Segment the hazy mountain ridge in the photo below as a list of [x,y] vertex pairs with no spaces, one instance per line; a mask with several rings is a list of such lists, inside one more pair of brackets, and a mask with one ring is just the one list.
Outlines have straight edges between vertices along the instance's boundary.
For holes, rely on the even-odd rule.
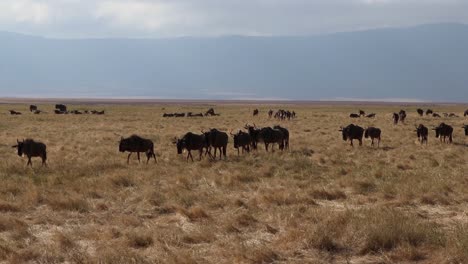
[[440,101],[468,101],[468,26],[456,24],[439,24],[399,29],[382,29],[305,37],[242,37],[236,36],[209,38],[137,39],[51,39],[0,32],[0,95],[87,96],[144,96],[170,98],[203,98],[214,99],[267,98],[307,99],[340,98],[411,98]]

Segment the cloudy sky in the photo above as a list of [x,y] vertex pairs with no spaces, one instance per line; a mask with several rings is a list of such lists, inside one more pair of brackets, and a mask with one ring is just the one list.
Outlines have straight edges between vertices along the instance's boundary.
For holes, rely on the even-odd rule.
[[0,31],[8,31],[52,37],[67,38],[110,37],[162,37],[240,35],[264,35],[268,36],[289,35],[306,35],[384,27],[395,27],[444,22],[468,23],[468,0],[0,0]]

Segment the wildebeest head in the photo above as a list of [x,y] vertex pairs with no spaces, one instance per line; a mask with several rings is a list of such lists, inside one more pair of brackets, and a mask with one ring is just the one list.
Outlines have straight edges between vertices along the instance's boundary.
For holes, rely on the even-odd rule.
[[182,139],[174,138],[173,144],[175,144],[177,148],[177,154],[182,154],[183,152],[184,147],[185,149],[186,143],[185,139]]
[[125,152],[126,150],[126,143],[124,138],[122,136],[121,139],[119,143],[119,152]]
[[340,127],[340,130],[338,131],[342,132],[342,136],[344,141],[346,141],[348,137],[346,136],[348,135],[347,130],[347,126],[346,128]]
[[24,138],[23,141],[19,142],[21,141],[17,140],[17,145],[11,147],[13,148],[17,148],[17,152],[18,156],[21,156],[19,157],[23,156]]

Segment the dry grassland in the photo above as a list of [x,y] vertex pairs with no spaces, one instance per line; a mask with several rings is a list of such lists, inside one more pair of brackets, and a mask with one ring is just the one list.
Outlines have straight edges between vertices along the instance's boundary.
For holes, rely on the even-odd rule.
[[[250,116],[256,105],[214,105],[221,116],[205,118],[162,118],[162,112],[202,112],[213,105],[132,105],[71,106],[72,109],[106,109],[106,115],[53,115],[51,105],[39,105],[40,109],[48,111],[44,116],[27,113],[27,105],[0,105],[0,262],[11,263],[337,263],[468,263],[468,139],[463,135],[461,127],[466,118],[418,118],[414,106],[323,106],[313,105],[259,106],[260,117]],[[214,162],[206,159],[192,163],[177,155],[172,139],[189,131],[197,132],[215,127],[228,132],[241,128],[247,123],[254,123],[258,126],[280,124],[288,128],[291,134],[290,152],[266,153],[262,147],[257,153],[238,157],[230,139],[227,160]],[[126,165],[126,154],[118,153],[118,139],[135,133],[155,141],[158,163],[138,164],[134,155],[130,165]],[[365,126],[373,125],[382,128],[383,137],[380,149],[371,148],[369,139],[360,147],[351,147],[341,139],[339,128],[352,122]],[[32,138],[47,143],[49,167],[40,167],[40,159],[33,159],[33,169],[26,167],[26,159],[18,157],[12,148],[17,139]],[[414,131],[414,124],[436,125],[442,121],[454,126],[454,145],[441,144],[431,130],[428,146],[420,146]],[[269,108],[295,110],[299,116],[296,120],[279,122],[266,118]],[[390,114],[404,108],[409,114],[405,125],[393,126]],[[348,114],[359,109],[377,113],[376,119],[349,120]],[[463,106],[431,106],[438,112],[463,113]],[[8,108],[23,112],[22,116],[7,115]]]

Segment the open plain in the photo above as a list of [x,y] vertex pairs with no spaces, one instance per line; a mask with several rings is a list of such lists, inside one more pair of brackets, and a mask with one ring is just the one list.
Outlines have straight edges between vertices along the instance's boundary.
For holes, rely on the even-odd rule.
[[[27,104],[0,104],[0,261],[8,263],[325,263],[468,263],[468,140],[461,127],[468,122],[463,116],[466,105],[424,105],[294,104],[278,105],[237,103],[229,104],[80,104],[76,103],[70,109],[91,109],[106,110],[106,115],[54,115],[52,103],[37,105],[48,114],[35,115],[29,112]],[[172,141],[190,131],[196,133],[213,127],[228,132],[241,130],[247,122],[261,127],[279,124],[289,129],[291,136],[289,151],[265,152],[262,144],[256,152],[238,156],[230,138],[227,160],[213,161],[205,157],[202,161],[186,162],[186,153],[178,155]],[[139,164],[135,154],[127,166],[126,155],[118,152],[118,140],[136,134],[154,140],[158,163]],[[352,147],[342,139],[339,128],[351,123],[382,128],[382,141],[379,148],[370,146],[370,140],[364,140],[364,145]],[[41,167],[40,159],[33,158],[33,168],[26,167],[26,159],[18,156],[11,147],[24,138],[32,138],[48,145],[48,167]],[[442,144],[430,130],[428,146],[422,145],[416,140],[415,125],[422,123],[430,128],[442,122],[454,126],[454,144]],[[162,118],[164,112],[204,112],[212,106],[221,116],[185,118]],[[290,121],[268,120],[267,111],[281,109],[295,110],[297,118]],[[453,112],[461,117],[447,118],[419,117],[416,112],[417,107],[430,108],[439,113]],[[405,108],[408,114],[406,124],[393,125],[391,114]],[[375,118],[350,119],[349,114],[360,109],[377,114]],[[22,115],[10,116],[8,109],[20,111]],[[260,111],[259,116],[253,117],[252,112],[257,107]]]

